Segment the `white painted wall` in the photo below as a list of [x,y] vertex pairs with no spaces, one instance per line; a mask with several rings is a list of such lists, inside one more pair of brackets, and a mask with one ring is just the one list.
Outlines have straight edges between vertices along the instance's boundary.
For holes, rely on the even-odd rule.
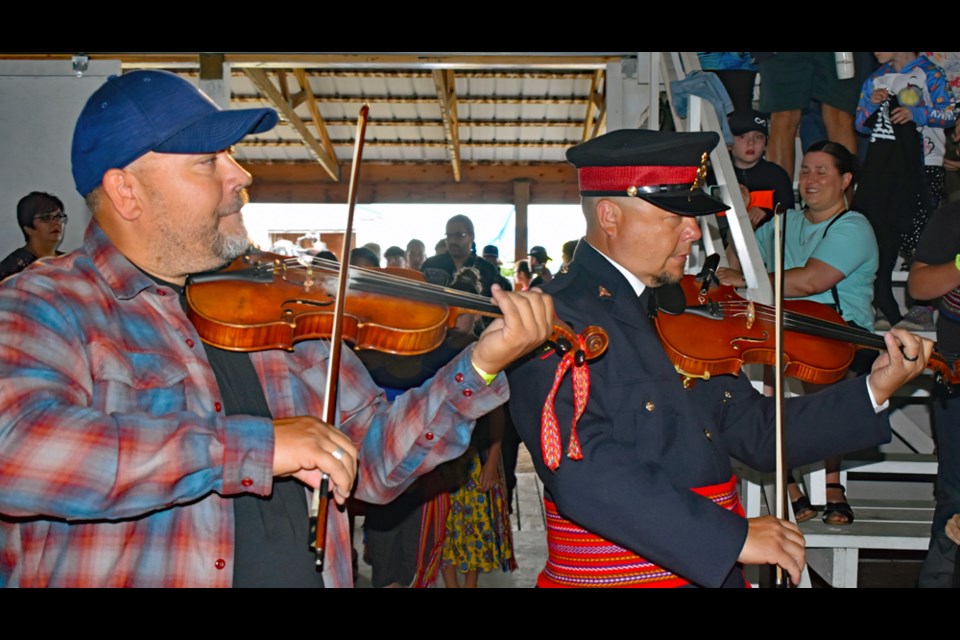
[[78,79],[70,61],[2,61],[0,65],[0,259],[24,243],[22,234],[16,222],[16,203],[30,191],[42,191],[52,193],[61,199],[70,218],[61,250],[68,251],[80,246],[89,214],[73,183],[70,162],[70,151],[74,124],[88,97],[111,75],[120,73],[120,61],[99,61],[90,63],[87,71]]

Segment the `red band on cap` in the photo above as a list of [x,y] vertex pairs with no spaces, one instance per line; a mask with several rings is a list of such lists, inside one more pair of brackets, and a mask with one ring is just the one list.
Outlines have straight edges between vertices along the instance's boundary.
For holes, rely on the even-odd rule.
[[698,166],[616,166],[614,167],[583,167],[578,169],[578,177],[581,191],[624,191],[631,186],[639,187],[682,184],[692,184],[696,178]]

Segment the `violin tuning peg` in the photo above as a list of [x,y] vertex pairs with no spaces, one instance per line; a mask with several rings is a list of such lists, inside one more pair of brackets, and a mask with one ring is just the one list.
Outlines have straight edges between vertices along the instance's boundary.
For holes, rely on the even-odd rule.
[[586,361],[586,353],[582,349],[578,349],[574,355],[574,365],[578,367],[583,366]]

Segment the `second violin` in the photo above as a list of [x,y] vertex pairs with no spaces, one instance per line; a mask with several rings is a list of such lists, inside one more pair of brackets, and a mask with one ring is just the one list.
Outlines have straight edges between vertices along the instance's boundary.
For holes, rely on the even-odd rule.
[[[729,285],[720,285],[704,291],[693,275],[686,275],[673,289],[661,287],[665,291],[658,293],[658,310],[654,322],[665,350],[687,386],[696,380],[722,374],[737,374],[744,363],[774,364],[774,308],[744,299]],[[841,379],[849,367],[858,348],[887,349],[882,336],[848,326],[840,315],[828,306],[810,301],[794,300],[784,302],[784,327],[785,375],[818,384],[827,384]],[[954,384],[960,382],[960,373],[935,352],[928,365],[945,381]]]

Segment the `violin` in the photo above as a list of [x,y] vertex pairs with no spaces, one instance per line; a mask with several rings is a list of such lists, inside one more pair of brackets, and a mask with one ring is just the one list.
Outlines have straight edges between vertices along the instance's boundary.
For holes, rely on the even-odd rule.
[[[678,285],[661,287],[657,291],[657,312],[653,319],[663,347],[688,388],[697,379],[706,379],[719,374],[737,374],[744,364],[753,363],[773,365],[775,357],[774,338],[775,308],[741,298],[730,285],[710,286],[710,281],[701,286],[692,275],[685,275]],[[816,384],[827,384],[841,379],[852,362],[856,351],[861,348],[887,350],[883,338],[873,333],[847,325],[840,314],[827,305],[805,300],[788,300],[783,303],[785,375]],[[960,383],[959,363],[950,364],[935,351],[926,366],[934,370],[937,381],[943,384]]]
[[[330,338],[340,265],[335,261],[313,258],[304,261],[264,252],[249,252],[218,272],[190,276],[186,290],[188,315],[204,342],[223,349],[234,351],[255,351],[269,349],[291,349],[301,340]],[[502,317],[492,298],[427,283],[420,272],[398,268],[376,269],[350,266],[348,272],[348,294],[345,300],[343,339],[358,349],[369,349],[400,355],[418,355],[440,347],[458,315],[474,313],[490,317]],[[579,335],[557,318],[549,343],[562,354],[578,346],[582,337],[584,347],[578,359],[593,359],[603,354],[609,344],[606,332],[600,327],[589,326]]]

